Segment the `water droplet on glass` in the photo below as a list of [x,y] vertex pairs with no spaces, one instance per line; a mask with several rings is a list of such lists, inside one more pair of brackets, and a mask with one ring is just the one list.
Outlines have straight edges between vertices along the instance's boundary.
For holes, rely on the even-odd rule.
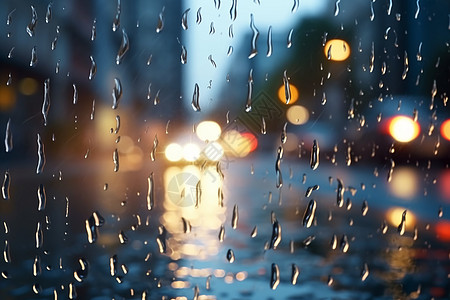
[[36,46],[35,45],[32,49],[31,54],[30,65],[29,63],[30,67],[32,67],[36,66],[37,62],[38,62]]
[[[251,17],[250,26],[251,29],[253,33],[252,35],[251,46],[251,51],[248,57],[250,59],[256,56],[258,52],[257,51],[256,45],[259,34],[259,32],[254,23],[254,17],[252,13],[250,16]],[[233,4],[235,1],[237,0],[233,0]]]
[[392,178],[392,174],[395,166],[395,163],[393,159],[390,159],[390,161],[391,165],[389,170],[388,173],[387,178],[387,182],[390,182]]
[[230,15],[231,21],[235,21],[235,20],[237,16],[237,0],[232,0],[232,4],[230,10]]
[[211,22],[210,24],[210,28],[209,35],[213,35],[215,32],[214,22]]
[[365,199],[362,204],[362,206],[361,211],[363,216],[365,216],[367,214],[369,207],[368,208],[368,203]]
[[198,25],[202,22],[201,7],[197,10],[196,17],[196,22]]
[[11,152],[13,148],[13,136],[11,130],[11,120],[9,117],[7,124],[6,123],[5,138],[4,142],[5,146],[5,152]]
[[43,244],[43,231],[41,223],[42,222],[38,222],[37,225],[35,236],[35,245],[37,249],[41,248]]
[[97,35],[96,30],[96,18],[93,20],[93,24],[91,30],[91,41],[94,41],[96,38],[96,33]]
[[164,13],[165,7],[163,7],[161,12],[159,13],[158,17],[158,21],[156,29],[156,33],[160,33],[163,30],[164,26]]
[[361,281],[365,281],[369,275],[369,269],[367,263],[364,263],[363,270],[362,268],[361,275]]
[[153,172],[152,172],[147,179],[148,185],[147,197],[146,198],[147,204],[147,208],[150,212],[154,206],[154,200],[155,195],[154,186],[154,177]]
[[303,226],[309,228],[313,223],[315,217],[316,205],[317,207],[316,201],[312,199],[309,203],[306,209],[305,210],[302,223],[303,223]]
[[238,208],[237,204],[235,204],[233,210],[231,222],[231,225],[233,229],[236,229],[238,224],[239,217]]
[[337,238],[336,234],[333,234],[332,238],[330,243],[331,249],[335,250],[337,247]]
[[37,190],[38,202],[38,211],[42,211],[45,209],[46,205],[46,193],[45,188],[43,184],[40,184]]
[[156,149],[159,143],[157,135],[155,133],[155,136],[153,142],[153,147],[151,151],[150,156],[152,161],[155,161],[156,157]]
[[404,210],[402,214],[401,221],[399,225],[398,226],[397,230],[399,234],[399,235],[403,235],[405,233],[406,227],[406,218],[407,210]]
[[42,271],[41,263],[41,259],[39,255],[36,255],[34,259],[33,266],[33,276],[36,277],[40,275],[41,275]]
[[225,233],[225,228],[222,224],[221,226],[218,237],[219,238],[219,242],[223,242],[224,241]]
[[119,237],[119,242],[122,244],[126,244],[128,242],[128,238],[122,230],[119,232],[118,239]]
[[119,158],[118,149],[116,148],[113,152],[113,158],[114,168],[114,172],[118,172],[119,168]]
[[299,0],[294,0],[294,3],[291,9],[291,13],[295,13],[298,9],[299,5]]
[[348,240],[347,235],[344,234],[341,239],[340,244],[340,248],[343,253],[346,253],[347,252],[349,248],[349,244]]
[[420,10],[419,0],[416,0],[416,11],[414,17],[416,19],[417,19],[419,14]]
[[[31,20],[30,22],[26,28],[26,30],[28,34],[30,37],[34,36],[34,30],[37,23],[37,18],[38,18],[36,10],[34,6],[32,5],[31,6],[32,15]],[[15,10],[14,10],[10,13],[12,14]],[[7,23],[8,25],[8,20]]]
[[279,268],[277,264],[273,263],[272,262],[271,271],[271,276],[270,285],[271,289],[275,290],[279,284],[280,282],[280,277]]
[[72,84],[73,88],[73,104],[77,104],[78,100],[78,92],[76,84]]
[[218,67],[217,66],[215,61],[213,59],[211,54],[210,56],[209,54],[208,59],[211,63],[214,68]]
[[232,249],[228,249],[226,256],[227,259],[229,263],[233,263],[235,261],[235,257],[234,253]]
[[114,32],[120,27],[120,23],[121,7],[121,0],[118,0],[117,3],[116,13],[114,18],[113,20],[112,29]]
[[181,21],[181,25],[183,29],[183,30],[187,30],[188,28],[188,24],[187,19],[188,13],[190,10],[190,8],[187,9],[183,12]]
[[33,284],[32,288],[33,292],[37,295],[41,293],[42,291],[42,286],[38,283],[34,283],[36,284]]
[[248,89],[246,105],[245,106],[245,110],[246,112],[250,112],[252,108],[251,105],[252,105],[252,101],[253,83],[253,78],[252,73],[253,75],[253,69],[250,69],[248,80]]
[[5,240],[5,244],[3,254],[3,256],[5,263],[11,263],[10,247],[9,244],[8,240]]
[[320,150],[318,144],[316,140],[313,140],[313,144],[311,152],[310,166],[312,170],[316,170],[319,165],[319,154]]
[[335,5],[334,17],[335,16],[337,16],[339,14],[340,10],[339,3],[340,5],[341,0],[336,0]]
[[292,270],[291,275],[291,283],[292,285],[296,285],[298,277],[300,272],[298,266],[296,264],[292,264],[291,267]]
[[409,69],[409,65],[407,52],[405,50],[404,55],[404,69],[402,75],[402,80],[405,80]]
[[38,159],[36,171],[37,174],[39,174],[43,172],[43,169],[46,161],[45,157],[44,146],[40,135],[38,132],[37,137],[37,142],[38,150],[37,148]]
[[187,62],[187,52],[186,48],[182,45],[181,46],[182,48],[180,58],[182,64],[186,64]]
[[290,29],[290,30],[287,37],[287,48],[291,48],[292,44],[292,41],[293,29]]
[[281,161],[283,157],[283,148],[280,146],[279,145],[277,152],[277,156],[275,165],[276,177],[277,178],[276,182],[276,186],[277,188],[281,188],[283,184],[282,174],[281,169]]
[[199,180],[196,185],[196,198],[195,207],[198,208],[201,202],[201,196],[202,192],[201,185],[201,180]]
[[112,94],[113,100],[112,109],[117,109],[120,99],[122,96],[122,86],[120,81],[118,78],[114,78],[114,85]]
[[373,6],[373,2],[375,1],[371,1],[370,4],[370,21],[373,21],[375,17],[374,9]]
[[275,220],[273,224],[272,235],[270,242],[270,249],[276,249],[279,244],[280,244],[281,240],[281,234],[282,230],[281,226],[277,220]]
[[198,112],[202,110],[201,109],[199,103],[199,87],[197,83],[196,83],[194,87],[194,90],[191,104],[194,111]]
[[272,34],[272,26],[269,26],[267,38],[267,52],[266,56],[269,57],[271,56],[273,51]]
[[432,88],[431,93],[431,100],[429,108],[431,111],[434,107],[434,100],[437,93],[437,89],[436,80],[435,81],[434,79]]
[[13,53],[15,49],[14,45],[10,50],[7,56],[8,59],[11,59],[13,57]]
[[11,25],[12,21],[12,17],[13,13],[17,10],[16,9],[15,7],[7,16],[6,25],[9,25],[7,26]]
[[93,57],[94,56],[90,56],[91,64],[89,72],[89,76],[88,79],[91,80],[95,77],[97,70],[97,66],[95,61]]
[[127,33],[124,31],[126,30],[122,28],[122,37],[121,44],[118,51],[116,58],[116,64],[119,65],[122,61],[124,56],[127,52],[129,49],[129,39]]
[[252,230],[251,234],[249,235],[253,238],[256,237],[258,232],[257,227],[256,225]]

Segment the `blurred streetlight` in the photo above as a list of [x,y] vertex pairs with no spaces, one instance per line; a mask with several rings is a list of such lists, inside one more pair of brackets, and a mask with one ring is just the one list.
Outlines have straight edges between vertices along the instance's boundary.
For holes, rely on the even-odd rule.
[[339,39],[332,39],[327,42],[324,48],[324,53],[328,60],[339,61],[343,61],[347,59],[350,55],[350,46],[346,41]]
[[404,143],[409,142],[413,140],[418,136],[420,132],[420,128],[419,124],[409,117],[405,116],[394,116],[389,122],[388,129],[391,136],[396,140]]

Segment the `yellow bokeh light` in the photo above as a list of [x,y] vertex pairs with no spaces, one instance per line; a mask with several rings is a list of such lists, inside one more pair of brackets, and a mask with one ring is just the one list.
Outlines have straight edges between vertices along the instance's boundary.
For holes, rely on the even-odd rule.
[[407,116],[396,116],[390,120],[388,129],[391,136],[396,140],[400,142],[405,142],[403,143],[409,142],[415,139],[419,135],[420,131],[420,125],[411,118]]
[[182,159],[183,157],[183,149],[179,144],[175,143],[170,143],[165,149],[165,155],[168,160],[174,162],[176,162]]
[[19,84],[19,89],[21,93],[28,96],[33,94],[36,93],[38,86],[37,82],[34,78],[30,78],[29,77],[22,79]]
[[214,141],[218,139],[220,137],[221,133],[221,128],[219,124],[213,121],[204,121],[200,123],[199,123],[196,129],[196,133],[199,139],[203,141]]
[[450,119],[447,119],[447,120],[443,122],[440,128],[441,135],[445,138],[445,139],[450,141]]
[[[289,84],[290,96],[291,98],[288,104],[289,105],[293,104],[294,103],[298,100],[299,96],[299,92],[295,85],[291,84]],[[283,84],[278,90],[278,97],[281,102],[286,104],[285,86]]]
[[410,199],[416,195],[418,191],[419,185],[419,180],[418,175],[415,170],[416,169],[405,167],[396,168],[392,175],[391,183],[388,186],[391,193],[396,196],[405,199]]
[[200,149],[197,145],[190,143],[188,144],[186,144],[183,148],[183,158],[187,161],[192,162],[198,159],[200,155]]
[[330,60],[337,61],[343,61],[347,59],[350,55],[350,46],[346,41],[339,39],[332,39],[327,42],[324,48],[325,57]]
[[300,125],[304,124],[308,121],[309,117],[309,113],[307,109],[305,107],[298,105],[294,105],[289,108],[286,113],[286,116],[289,122],[295,125]]
[[[396,228],[399,226],[402,220],[402,216],[403,212],[407,209],[400,207],[391,207],[386,213],[386,218],[390,225],[394,226]],[[416,223],[416,216],[409,210],[407,210],[405,221],[405,228],[408,232],[413,230]]]

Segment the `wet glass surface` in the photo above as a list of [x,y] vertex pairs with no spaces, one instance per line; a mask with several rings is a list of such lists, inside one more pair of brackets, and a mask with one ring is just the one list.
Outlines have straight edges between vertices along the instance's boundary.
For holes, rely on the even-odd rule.
[[0,242],[3,252],[0,261],[0,299],[448,299],[450,295],[450,114],[447,103],[450,83],[450,2],[442,0],[304,1],[69,1],[7,1],[0,2],[0,131],[4,142],[0,152],[1,197],[0,202]]

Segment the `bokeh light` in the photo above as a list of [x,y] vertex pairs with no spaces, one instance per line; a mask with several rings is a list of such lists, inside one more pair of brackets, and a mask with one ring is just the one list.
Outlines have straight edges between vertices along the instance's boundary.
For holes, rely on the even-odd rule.
[[446,138],[445,139],[450,141],[450,119],[446,119],[442,124],[440,128],[440,130],[442,137]]
[[[294,103],[298,100],[299,96],[299,92],[296,86],[292,84],[289,84],[289,86],[290,94],[291,98],[288,104],[289,105],[293,104]],[[278,97],[281,102],[285,104],[286,104],[285,86],[283,84],[278,90]]]
[[286,113],[286,116],[289,122],[295,125],[301,125],[306,123],[309,119],[309,114],[308,110],[304,107],[299,105],[294,105],[289,108]]
[[213,121],[204,121],[200,123],[199,123],[196,129],[196,133],[199,139],[203,141],[214,141],[218,139],[220,137],[221,133],[221,128],[219,124]]
[[[390,225],[395,226],[393,227],[397,228],[401,222],[403,212],[407,209],[400,207],[391,207],[386,213],[386,218]],[[416,216],[409,210],[407,210],[405,221],[405,227],[406,231],[412,231],[416,223]]]
[[350,55],[350,46],[346,41],[339,39],[332,39],[327,42],[324,48],[324,53],[326,58],[330,60],[337,61],[343,61],[347,59]]
[[224,147],[226,152],[228,152],[232,155],[238,157],[243,157],[247,156],[250,152],[256,150],[258,143],[257,139],[252,133],[246,132],[241,134],[241,133],[235,130],[230,130],[225,132],[222,138],[222,144]]
[[183,158],[187,161],[192,162],[198,159],[200,155],[200,149],[197,145],[192,143],[187,143],[183,148]]
[[32,95],[37,92],[38,85],[37,81],[33,78],[28,77],[23,79],[22,79],[19,84],[19,89],[21,93],[28,96]]
[[174,143],[170,143],[165,149],[165,155],[168,160],[174,162],[176,162],[182,159],[183,157],[183,149],[180,144]]
[[0,86],[0,110],[3,111],[7,111],[14,107],[16,100],[16,96],[12,88],[8,86]]
[[435,227],[436,234],[439,240],[446,242],[450,242],[450,221],[446,220],[442,220],[437,223]]
[[419,187],[419,180],[417,171],[415,169],[406,167],[398,167],[392,174],[391,182],[388,186],[390,191],[394,196],[408,200],[415,196],[417,194]]
[[406,143],[416,139],[420,132],[420,125],[411,118],[407,116],[397,116],[392,118],[389,122],[388,130],[391,136],[396,140],[400,142]]

